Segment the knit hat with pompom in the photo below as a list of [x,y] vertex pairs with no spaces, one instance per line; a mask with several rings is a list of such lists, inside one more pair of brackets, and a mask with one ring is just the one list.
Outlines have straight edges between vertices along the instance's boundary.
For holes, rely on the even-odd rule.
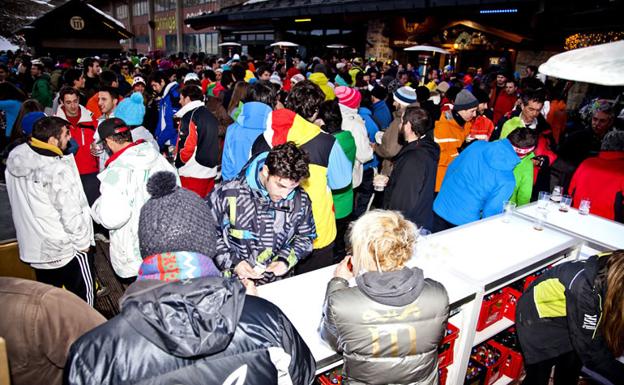
[[216,249],[216,241],[214,233],[215,224],[206,202],[193,192],[182,188],[177,185],[177,178],[173,173],[166,171],[160,171],[151,176],[147,183],[147,189],[151,197],[141,208],[138,231],[140,251],[143,258],[156,254],[183,251],[200,253],[208,257],[213,257]]
[[135,92],[128,98],[126,98],[119,103],[114,111],[114,116],[121,119],[129,126],[138,126],[142,125],[145,112],[145,107],[143,103],[144,99],[140,92]]

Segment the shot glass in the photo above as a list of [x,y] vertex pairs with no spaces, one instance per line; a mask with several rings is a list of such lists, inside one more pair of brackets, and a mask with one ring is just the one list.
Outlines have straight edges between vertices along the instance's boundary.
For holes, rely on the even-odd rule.
[[579,208],[579,214],[583,215],[587,215],[590,213],[590,209],[591,203],[589,199],[588,198],[584,198],[580,201]]
[[568,212],[570,208],[572,201],[572,197],[568,195],[563,195],[560,202],[559,207],[559,211],[562,212]]
[[503,222],[505,223],[509,223],[513,214],[513,212],[516,207],[516,203],[509,201],[505,201],[503,204]]
[[540,209],[547,209],[548,207],[551,195],[550,193],[545,191],[541,191],[538,195],[537,208]]
[[548,211],[547,209],[538,209],[536,212],[536,216],[535,216],[533,224],[533,228],[538,231],[542,231],[544,228],[544,223],[547,221]]

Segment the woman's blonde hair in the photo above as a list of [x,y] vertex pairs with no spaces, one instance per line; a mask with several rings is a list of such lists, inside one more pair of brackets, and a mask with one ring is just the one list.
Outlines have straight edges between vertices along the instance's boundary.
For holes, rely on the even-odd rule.
[[393,271],[401,269],[412,256],[416,239],[416,226],[411,222],[405,219],[400,212],[384,210],[374,210],[366,213],[353,224],[350,233],[350,240],[352,248],[352,258],[353,270],[356,275],[362,271]]

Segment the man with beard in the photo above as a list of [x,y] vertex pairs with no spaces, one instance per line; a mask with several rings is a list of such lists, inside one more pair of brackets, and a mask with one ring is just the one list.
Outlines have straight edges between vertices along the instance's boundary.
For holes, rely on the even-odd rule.
[[430,116],[423,108],[411,106],[406,108],[402,117],[399,141],[403,146],[394,159],[394,167],[384,195],[384,208],[401,211],[405,217],[420,227],[431,229],[433,222],[433,211],[434,189],[436,178],[437,167],[440,151],[439,145],[434,142],[430,128]]
[[20,258],[24,262],[30,264],[34,270],[38,281],[69,290],[92,306],[94,297],[93,272],[93,255],[89,253],[90,246],[94,245],[93,230],[88,203],[81,185],[78,171],[72,155],[63,155],[71,138],[70,123],[58,117],[43,117],[36,122],[29,141],[16,147],[9,155],[5,174],[9,198],[18,241]]

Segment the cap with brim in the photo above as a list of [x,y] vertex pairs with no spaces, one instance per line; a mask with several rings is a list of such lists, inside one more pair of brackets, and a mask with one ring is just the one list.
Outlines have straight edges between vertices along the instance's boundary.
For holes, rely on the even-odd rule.
[[146,83],[143,77],[139,76],[137,76],[133,78],[132,86],[134,87],[135,85],[140,84],[146,85]]
[[103,142],[106,138],[116,134],[122,133],[131,129],[126,124],[122,119],[116,118],[105,119],[99,126],[98,129],[98,134],[100,138],[99,143]]

